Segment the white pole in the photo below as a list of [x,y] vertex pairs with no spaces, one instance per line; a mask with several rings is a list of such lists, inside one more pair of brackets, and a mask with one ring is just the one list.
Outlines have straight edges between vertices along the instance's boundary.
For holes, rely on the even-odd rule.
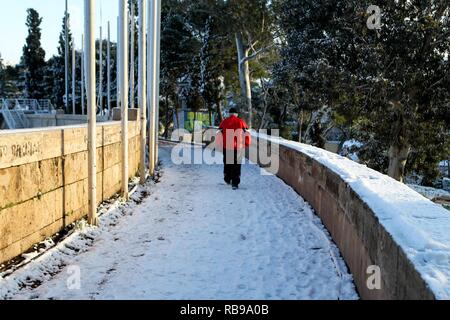
[[76,96],[75,92],[76,86],[75,88],[76,74],[76,59],[75,42],[72,47],[72,107],[73,115],[77,114],[76,113]]
[[85,41],[85,61],[87,65],[87,94],[88,116],[88,178],[89,200],[89,204],[88,223],[92,225],[98,225],[97,210],[96,187],[96,121],[96,108],[95,63],[95,36],[94,32],[95,18],[95,0],[85,0],[85,26],[84,24],[86,38]]
[[149,90],[151,100],[149,144],[149,170],[151,175],[153,175],[158,161],[158,142],[159,122],[158,118],[159,116],[159,74],[160,70],[159,66],[160,54],[159,55],[160,47],[160,18],[161,4],[160,0],[152,0],[152,5],[149,11],[150,13],[150,27],[148,36],[149,38],[150,49],[149,65],[150,63],[149,72],[150,81]]
[[128,199],[128,130],[128,60],[128,9],[127,0],[120,0],[119,3],[120,27],[120,81],[121,87],[120,92],[121,99],[120,99],[122,114],[121,123],[122,121],[122,196],[124,199]]
[[85,113],[85,72],[84,67],[85,69],[84,62],[84,35],[82,35],[82,42],[81,63],[81,103],[82,115],[86,114]]
[[155,155],[154,153],[155,149],[155,127],[156,121],[155,104],[155,100],[156,91],[155,93],[156,71],[155,73],[156,67],[156,36],[155,38],[156,22],[155,16],[156,10],[155,6],[156,4],[156,0],[150,0],[150,4],[148,10],[149,22],[147,38],[148,36],[148,80],[148,92],[150,101],[149,128],[149,172],[150,176],[153,176],[155,172],[155,161],[154,163]]
[[69,51],[68,45],[69,47],[68,36],[68,0],[66,0],[65,3],[65,21],[64,25],[65,35],[65,99],[64,103],[65,107],[65,112],[68,113],[68,75],[69,53],[68,49]]
[[110,23],[108,20],[108,27],[107,34],[108,32],[107,47],[107,94],[108,112],[109,118],[111,115],[111,66],[111,59],[110,54],[111,50],[110,35]]
[[138,89],[140,114],[141,122],[140,121],[141,129],[141,141],[140,150],[141,154],[140,165],[140,180],[141,184],[144,184],[146,180],[146,167],[145,163],[146,157],[146,136],[147,132],[146,127],[147,125],[146,120],[147,114],[146,79],[146,0],[139,0],[139,77],[138,83],[139,87]]
[[120,24],[119,17],[117,17],[117,36],[116,55],[116,90],[117,96],[116,100],[117,108],[120,108],[120,75],[119,77],[120,71]]
[[155,153],[154,151],[155,157],[155,166],[157,166],[159,158],[158,152],[159,138],[159,110],[160,78],[160,44],[161,22],[161,0],[156,0],[157,4],[157,8],[156,21],[157,21],[156,42],[157,47],[156,52],[157,56],[156,65],[156,81],[155,85],[156,89],[156,103],[155,101],[156,110],[155,131],[156,129],[155,138]]
[[100,112],[103,112],[103,45],[102,30],[102,26],[100,26],[100,34],[99,53],[99,108]]
[[134,1],[131,1],[130,10],[130,51],[131,49],[130,56],[130,108],[135,108],[135,23],[134,16],[135,18],[134,5]]

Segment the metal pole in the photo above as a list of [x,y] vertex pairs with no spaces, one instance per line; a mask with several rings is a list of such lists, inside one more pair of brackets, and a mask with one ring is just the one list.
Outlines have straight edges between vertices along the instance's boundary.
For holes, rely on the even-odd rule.
[[134,9],[134,1],[131,1],[130,10],[130,51],[131,49],[130,56],[130,108],[135,108],[135,22],[134,18],[135,14]]
[[110,23],[108,20],[108,27],[107,34],[108,32],[107,47],[107,90],[108,116],[111,117],[111,69],[111,59],[110,54],[111,50],[110,35]]
[[85,72],[84,67],[85,69],[84,62],[84,35],[82,35],[82,42],[81,61],[81,103],[82,115],[86,114],[85,113]]
[[75,92],[76,70],[76,59],[75,42],[72,47],[72,110],[73,108],[72,112],[74,116],[76,113],[76,96]]
[[120,29],[120,82],[121,86],[120,93],[121,99],[120,99],[122,114],[121,120],[122,124],[122,191],[122,196],[124,199],[128,199],[128,130],[128,9],[127,0],[120,0],[119,3]]
[[66,0],[65,3],[65,21],[64,25],[65,35],[65,99],[64,103],[65,107],[65,112],[68,113],[68,72],[69,56],[68,45],[69,47],[68,38],[68,0]]
[[148,80],[148,92],[150,101],[149,124],[149,172],[150,176],[153,176],[155,172],[155,161],[154,163],[155,155],[155,127],[156,123],[155,102],[156,101],[155,97],[156,93],[155,86],[156,79],[155,75],[156,65],[156,36],[155,38],[156,22],[155,16],[156,10],[155,6],[156,4],[156,0],[150,0],[150,4],[148,10],[149,22],[147,38],[148,36]]
[[140,183],[144,184],[146,180],[146,167],[145,163],[146,157],[146,138],[147,132],[146,127],[147,125],[146,120],[147,114],[146,79],[146,0],[139,0],[139,69],[138,82],[139,88],[138,88],[140,115],[141,123],[140,121],[141,129],[141,138],[140,153],[141,157],[140,162]]
[[120,49],[119,51],[120,45],[120,24],[119,17],[117,17],[117,36],[116,55],[116,90],[117,96],[116,101],[117,99],[116,106],[118,108],[120,108],[120,75],[119,77],[120,71]]
[[160,78],[160,44],[161,22],[161,0],[156,0],[157,4],[156,20],[157,24],[156,33],[156,47],[157,45],[156,53],[157,57],[156,62],[156,81],[155,85],[156,95],[156,100],[155,107],[156,105],[156,110],[155,131],[156,129],[155,138],[155,158],[154,162],[156,167],[158,164],[159,156],[158,152],[159,138],[159,112],[160,112],[159,108]]
[[96,108],[95,63],[95,36],[94,32],[95,18],[95,0],[85,0],[84,7],[85,5],[85,33],[86,37],[85,42],[85,61],[87,65],[87,94],[88,116],[88,176],[89,204],[88,223],[92,225],[98,225],[97,210],[96,187],[97,180],[96,179]]
[[102,26],[100,26],[100,32],[99,51],[99,108],[100,112],[103,112],[103,45],[102,30]]

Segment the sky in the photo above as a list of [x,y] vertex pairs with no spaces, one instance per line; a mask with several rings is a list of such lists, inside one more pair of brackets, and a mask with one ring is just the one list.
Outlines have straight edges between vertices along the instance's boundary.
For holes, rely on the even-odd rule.
[[[0,15],[0,54],[5,63],[10,64],[17,64],[20,59],[27,35],[26,18],[26,9],[33,8],[38,11],[43,20],[41,25],[42,33],[41,43],[46,53],[46,60],[57,53],[58,40],[62,27],[62,19],[64,15],[65,5],[65,0],[0,0],[0,6],[2,9]],[[111,40],[116,41],[117,26],[118,6],[118,0],[96,0],[96,37],[99,38],[99,27],[103,24],[103,37],[106,38],[106,31],[108,19],[111,24]],[[81,49],[81,35],[83,34],[84,22],[84,0],[68,0],[69,13],[71,14],[70,21],[70,25],[75,41],[75,45],[77,49]]]

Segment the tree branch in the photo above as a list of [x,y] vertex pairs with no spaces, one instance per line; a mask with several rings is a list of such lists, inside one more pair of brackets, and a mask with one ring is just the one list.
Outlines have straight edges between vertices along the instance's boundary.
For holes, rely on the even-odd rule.
[[266,52],[276,45],[272,44],[268,46],[257,51],[251,55],[242,59],[240,62],[240,64],[243,64],[256,58],[260,55]]

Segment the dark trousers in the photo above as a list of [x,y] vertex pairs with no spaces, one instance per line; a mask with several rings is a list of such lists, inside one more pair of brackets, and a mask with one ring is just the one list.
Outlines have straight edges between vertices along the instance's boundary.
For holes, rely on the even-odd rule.
[[234,186],[239,186],[240,182],[241,174],[241,168],[243,155],[241,151],[235,150],[223,150],[224,173],[224,179],[226,183],[230,183]]

